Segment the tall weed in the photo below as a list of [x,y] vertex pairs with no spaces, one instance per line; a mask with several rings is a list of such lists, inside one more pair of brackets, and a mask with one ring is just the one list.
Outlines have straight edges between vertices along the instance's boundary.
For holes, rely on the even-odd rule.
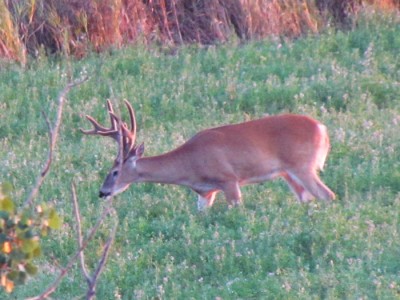
[[271,38],[296,38],[303,35],[320,33],[332,25],[336,28],[351,28],[351,24],[367,9],[389,14],[391,10],[398,14],[398,5],[392,0],[379,1],[375,0],[352,1],[334,0],[276,0],[272,1],[248,0],[237,0],[226,2],[217,0],[205,1],[161,0],[153,1],[121,0],[91,1],[65,0],[8,0],[1,3],[0,11],[3,15],[0,55],[25,62],[25,52],[35,57],[45,54],[60,53],[82,57],[93,50],[102,51],[133,43],[154,44],[162,45],[174,54],[177,46],[185,44],[198,44],[209,45],[227,42],[237,39],[242,40]]

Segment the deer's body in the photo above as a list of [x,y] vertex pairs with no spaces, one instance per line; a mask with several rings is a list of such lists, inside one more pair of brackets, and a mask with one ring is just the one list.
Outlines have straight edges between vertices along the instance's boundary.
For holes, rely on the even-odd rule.
[[262,182],[278,177],[284,178],[300,201],[308,201],[315,197],[326,200],[334,199],[335,195],[318,177],[318,171],[322,169],[330,147],[326,127],[314,119],[300,115],[287,114],[268,117],[243,123],[208,129],[199,132],[184,144],[172,151],[158,156],[148,157],[142,157],[143,151],[143,145],[138,147],[128,146],[130,150],[125,152],[123,161],[118,159],[103,185],[100,192],[100,196],[110,196],[123,191],[133,182],[153,182],[182,185],[191,188],[199,195],[198,204],[200,210],[213,204],[217,192],[222,191],[230,205],[235,205],[241,202],[240,186]]

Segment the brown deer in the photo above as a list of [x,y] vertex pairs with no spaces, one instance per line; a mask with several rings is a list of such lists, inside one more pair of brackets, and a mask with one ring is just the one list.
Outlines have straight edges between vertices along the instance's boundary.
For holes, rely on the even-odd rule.
[[130,128],[115,115],[110,101],[107,101],[108,111],[111,121],[111,128],[105,128],[90,116],[85,116],[94,126],[93,130],[81,130],[84,134],[108,136],[116,140],[119,146],[119,153],[100,190],[99,197],[113,196],[125,190],[134,182],[152,182],[182,185],[190,188],[198,194],[198,210],[212,206],[217,193],[222,190],[229,205],[237,205],[241,203],[241,185],[258,183],[280,177],[284,178],[300,202],[305,202],[317,198],[325,200],[335,200],[335,194],[318,178],[318,171],[323,169],[324,163],[329,151],[330,145],[326,127],[314,119],[303,115],[287,114],[266,117],[242,123],[207,129],[199,132],[181,146],[167,153],[150,157],[143,157],[144,145],[135,146],[136,132],[135,114],[129,102],[125,101],[130,117]]

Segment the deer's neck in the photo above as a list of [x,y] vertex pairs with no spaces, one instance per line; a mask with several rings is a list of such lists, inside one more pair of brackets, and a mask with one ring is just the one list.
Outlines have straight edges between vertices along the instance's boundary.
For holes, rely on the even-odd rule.
[[137,160],[136,164],[139,180],[137,181],[144,182],[166,183],[169,184],[184,184],[185,178],[185,174],[186,168],[184,167],[184,163],[182,159],[178,153],[167,153],[162,155],[149,157],[144,157]]

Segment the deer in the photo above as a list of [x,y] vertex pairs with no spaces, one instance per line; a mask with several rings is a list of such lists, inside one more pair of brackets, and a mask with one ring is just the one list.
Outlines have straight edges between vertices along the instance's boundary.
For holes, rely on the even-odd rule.
[[211,207],[218,192],[223,192],[229,207],[236,206],[242,203],[240,186],[259,183],[282,177],[300,202],[307,202],[316,198],[327,201],[335,199],[335,194],[319,179],[318,172],[322,171],[331,146],[326,126],[314,119],[305,115],[287,113],[269,116],[236,124],[225,125],[200,131],[180,146],[164,154],[144,157],[144,142],[136,146],[136,135],[137,131],[135,113],[130,103],[124,99],[130,118],[130,126],[114,113],[112,103],[108,99],[107,108],[111,124],[109,128],[102,126],[93,117],[86,115],[87,120],[94,126],[92,130],[81,130],[83,134],[110,137],[118,142],[118,154],[99,192],[99,197],[108,198],[123,192],[133,183],[150,182],[186,186],[198,194],[197,208],[201,211]]

